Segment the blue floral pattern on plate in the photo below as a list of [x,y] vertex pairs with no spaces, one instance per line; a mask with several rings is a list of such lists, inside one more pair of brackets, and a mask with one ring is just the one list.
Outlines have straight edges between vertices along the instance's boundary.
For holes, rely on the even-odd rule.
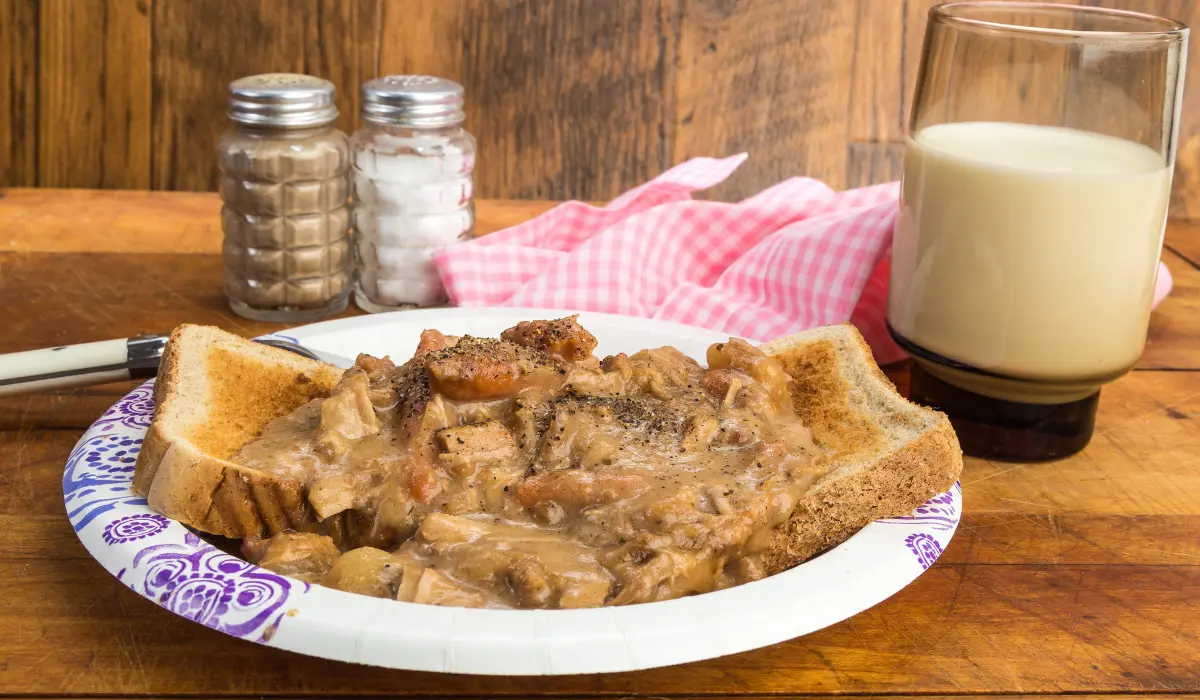
[[113,572],[119,580],[158,604],[186,618],[230,635],[258,642],[266,642],[285,618],[285,603],[309,590],[308,584],[283,577],[222,552],[177,523],[149,508],[146,500],[131,490],[137,457],[154,412],[153,380],[140,385],[110,408],[89,428],[68,457],[63,479],[64,502],[71,525],[87,545],[98,535],[97,546],[114,550],[111,557],[102,556],[95,547],[88,547],[103,565],[129,560],[133,563]]

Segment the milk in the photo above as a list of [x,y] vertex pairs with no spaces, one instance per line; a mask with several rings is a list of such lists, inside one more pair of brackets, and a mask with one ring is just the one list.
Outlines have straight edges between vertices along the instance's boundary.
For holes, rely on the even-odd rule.
[[1006,123],[973,122],[941,124],[921,129],[906,145],[901,210],[894,241],[888,321],[900,335],[929,351],[975,367],[1015,377],[1050,382],[1101,382],[1125,372],[1136,362],[1144,346],[1169,197],[1171,173],[1162,156],[1146,145],[1074,129]]

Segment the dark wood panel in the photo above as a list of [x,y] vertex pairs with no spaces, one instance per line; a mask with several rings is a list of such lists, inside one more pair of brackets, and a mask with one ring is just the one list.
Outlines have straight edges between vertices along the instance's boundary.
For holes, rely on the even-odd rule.
[[849,102],[857,3],[840,0],[753,0],[737,3],[712,0],[684,0],[680,21],[679,64],[676,75],[676,137],[672,160],[678,162],[695,156],[724,156],[746,151],[751,155],[730,180],[705,195],[719,199],[739,199],[792,176],[811,175],[839,188],[845,185]]
[[[278,70],[311,72],[336,81],[343,130],[354,129],[360,83],[381,73],[424,72],[460,79],[467,89],[468,127],[480,140],[477,193],[485,197],[608,199],[688,157],[749,152],[751,158],[730,181],[703,196],[738,199],[788,177],[810,175],[837,187],[873,183],[895,176],[886,144],[902,141],[930,0],[549,0],[248,0],[231,3],[172,0],[5,0],[0,10],[0,184],[210,190],[215,186],[214,144],[225,127],[225,86],[241,75]],[[1172,216],[1200,216],[1200,95],[1186,90]],[[1096,4],[1155,12],[1193,22],[1200,19],[1200,5],[1193,0],[1087,0]],[[1200,69],[1193,51],[1190,74]]]
[[380,17],[382,0],[317,0],[313,10],[306,18],[307,41],[304,47],[303,72],[319,76],[332,81],[336,87],[335,99],[340,113],[338,124],[348,135],[356,128],[360,99],[359,85],[377,75],[378,35],[377,27]]
[[0,186],[37,186],[38,113],[37,92],[39,75],[38,56],[38,0],[8,0],[0,3]]
[[464,37],[464,19],[468,9],[467,0],[383,0],[380,7],[379,33],[373,67],[375,75],[404,74],[426,74],[440,76],[462,82],[464,53],[477,50]]
[[39,149],[39,185],[51,187],[72,186],[146,190],[150,185],[151,32],[149,0],[45,0],[41,5],[39,28],[40,53],[39,126],[43,134]]
[[[944,0],[903,0],[905,10],[902,24],[903,42],[900,48],[899,61],[901,72],[902,88],[900,92],[900,102],[899,121],[903,128],[898,134],[886,140],[902,141],[909,122],[913,94],[921,62],[923,43],[929,10]],[[1124,6],[1129,9],[1141,9],[1141,0],[1123,0]],[[1083,4],[1081,0],[1056,0],[1057,4],[1074,5]],[[893,79],[884,74],[883,79]],[[875,89],[887,90],[887,86]],[[869,21],[864,15],[863,22]],[[875,32],[881,31],[876,27]]]
[[228,82],[249,74],[272,72],[310,72],[332,79],[338,87],[339,126],[351,130],[357,106],[357,85],[360,81],[360,42],[371,41],[376,13],[372,2],[338,2],[334,0],[249,0],[233,3],[189,2],[159,2],[154,5],[152,183],[155,189],[212,190],[216,183],[215,146],[227,123],[225,116]]
[[907,94],[904,77],[907,55],[905,24],[907,0],[858,0],[858,13],[855,35],[850,112],[850,139],[854,142],[903,142],[905,124],[907,117],[904,111]]
[[301,72],[304,67],[307,16],[314,8],[312,0],[254,0],[236,3],[168,2],[156,4],[153,15],[154,48],[153,57],[154,114],[152,176],[155,189],[215,189],[216,178],[214,148],[227,123],[224,115],[228,82],[244,75],[261,72]]
[[898,180],[902,174],[903,153],[904,145],[897,143],[850,143],[847,148],[847,187],[858,187]]
[[670,7],[657,0],[635,2],[554,0],[545,2],[498,1],[472,4],[463,24],[464,59],[462,79],[467,98],[468,126],[478,140],[477,187],[484,197],[500,191],[512,198],[603,199],[657,174],[669,164],[670,148],[661,127],[669,110],[667,72],[674,46]]
[[[1200,218],[1200,93],[1193,87],[1184,90],[1181,121],[1178,136],[1178,154],[1172,191],[1171,216],[1182,218]],[[1082,0],[1083,4],[1120,9],[1130,9],[1180,20],[1194,27],[1200,24],[1200,4],[1192,0],[1140,0],[1133,2],[1126,0]],[[1194,87],[1196,78],[1200,73],[1200,52],[1190,49],[1185,72],[1191,77],[1190,83]]]

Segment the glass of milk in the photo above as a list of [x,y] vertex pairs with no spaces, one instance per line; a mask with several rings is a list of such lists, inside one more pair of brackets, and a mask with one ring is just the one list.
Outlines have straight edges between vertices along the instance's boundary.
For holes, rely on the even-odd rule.
[[914,357],[912,397],[949,414],[966,454],[1014,461],[1040,461],[1064,457],[1085,447],[1091,438],[1100,387],[1132,369],[1144,347],[1169,201],[1183,87],[1188,28],[1178,22],[1135,12],[1024,2],[971,2],[937,5],[930,10],[906,143],[900,213],[894,233],[888,320],[894,339]]

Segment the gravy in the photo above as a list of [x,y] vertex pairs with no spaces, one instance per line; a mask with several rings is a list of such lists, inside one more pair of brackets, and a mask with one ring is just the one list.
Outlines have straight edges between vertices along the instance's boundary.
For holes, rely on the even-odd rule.
[[422,603],[495,608],[571,608],[651,602],[724,588],[763,577],[761,556],[770,543],[773,528],[786,521],[800,497],[820,475],[810,431],[795,417],[781,365],[738,338],[709,348],[706,368],[670,346],[596,359],[594,338],[572,318],[521,323],[496,339],[448,337],[426,330],[414,357],[402,365],[361,354],[328,398],[318,399],[272,422],[231,461],[302,483],[320,524],[312,530],[244,540],[243,553],[267,569],[343,590]]

